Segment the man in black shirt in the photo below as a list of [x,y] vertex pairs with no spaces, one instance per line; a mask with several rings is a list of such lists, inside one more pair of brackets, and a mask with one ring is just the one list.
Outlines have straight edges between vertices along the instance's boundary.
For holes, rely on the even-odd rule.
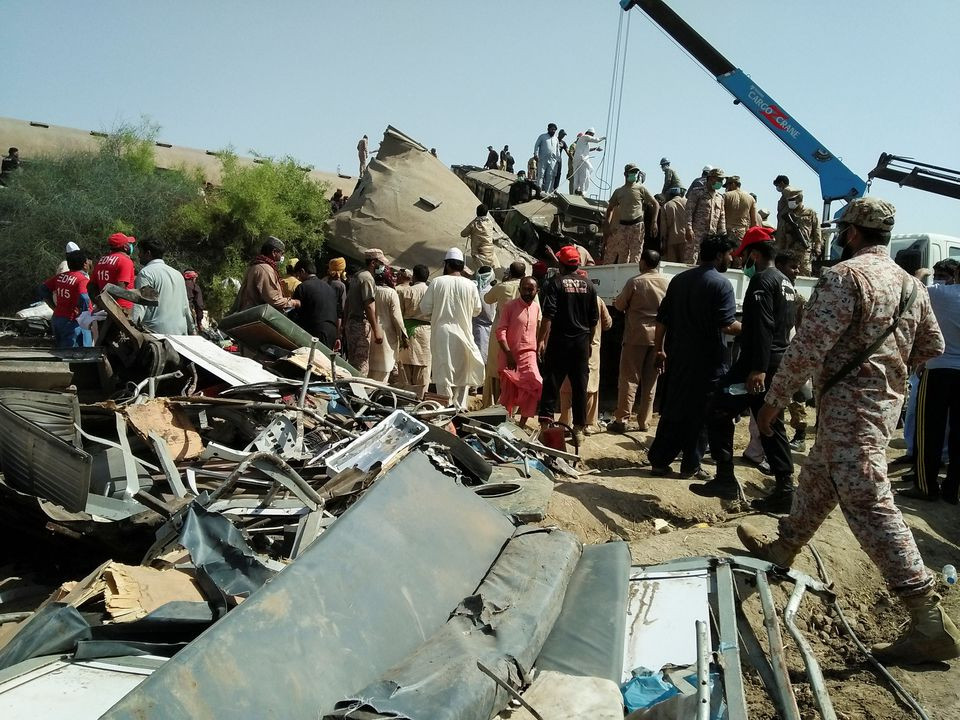
[[732,285],[723,275],[730,266],[733,245],[725,235],[709,235],[700,243],[700,266],[682,272],[671,280],[657,315],[655,337],[658,367],[664,373],[660,416],[655,437],[648,454],[653,474],[663,476],[671,472],[670,466],[682,451],[681,473],[685,476],[700,476],[703,472],[700,467],[704,444],[701,439],[709,399],[719,379],[726,371],[723,334],[735,335],[740,332],[740,323],[735,320],[736,300]]
[[[751,276],[742,308],[741,352],[731,370],[720,382],[708,415],[707,423],[711,453],[717,465],[717,476],[706,484],[690,486],[693,492],[702,496],[734,499],[742,496],[733,465],[734,420],[747,408],[756,416],[763,404],[767,385],[776,372],[789,343],[790,332],[794,324],[793,309],[786,292],[792,288],[787,277],[773,265],[774,247],[768,240],[750,243],[746,235],[741,252],[746,258],[744,273]],[[776,480],[775,490],[767,497],[753,502],[754,509],[777,512],[789,512],[793,494],[793,469],[791,453],[782,418],[778,417],[772,425],[772,436],[760,435],[764,453]]]
[[542,319],[538,344],[538,354],[542,364],[543,386],[539,410],[541,425],[552,422],[556,413],[559,390],[565,379],[569,376],[572,395],[572,410],[574,429],[578,444],[586,422],[587,386],[589,370],[590,342],[593,329],[599,319],[598,299],[594,286],[584,275],[578,272],[580,257],[576,247],[567,245],[555,253],[560,265],[560,272],[543,285],[541,297]]
[[294,291],[293,297],[301,302],[299,309],[292,315],[295,322],[326,346],[334,351],[339,349],[339,338],[342,309],[336,290],[332,285],[316,276],[314,263],[306,259],[298,261],[294,269],[295,275],[301,282]]

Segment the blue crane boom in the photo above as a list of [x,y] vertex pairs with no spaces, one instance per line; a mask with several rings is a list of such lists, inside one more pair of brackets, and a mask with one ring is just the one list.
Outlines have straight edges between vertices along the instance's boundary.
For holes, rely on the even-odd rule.
[[741,70],[734,65],[669,7],[663,0],[618,0],[624,11],[638,7],[707,69],[735,99],[735,103],[743,105],[769,130],[785,144],[818,175],[824,204],[824,222],[830,217],[830,203],[836,200],[849,201],[865,194],[867,183],[852,171]]

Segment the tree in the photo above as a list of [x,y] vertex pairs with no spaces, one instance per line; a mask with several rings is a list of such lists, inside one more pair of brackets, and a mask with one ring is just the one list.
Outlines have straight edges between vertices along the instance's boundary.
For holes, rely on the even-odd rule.
[[216,269],[209,285],[208,300],[213,315],[228,310],[234,293],[224,281],[228,278],[242,279],[247,264],[269,234],[281,238],[287,246],[287,257],[314,258],[322,248],[324,223],[330,215],[326,185],[312,180],[293,158],[287,157],[278,160],[260,157],[251,165],[242,164],[232,151],[224,151],[220,156],[222,167],[222,185],[182,209],[179,215],[178,232],[182,244],[196,253],[204,253],[217,261],[199,263]]
[[222,182],[220,188],[205,184],[201,172],[186,169],[156,170],[153,145],[158,129],[145,121],[135,127],[128,126],[104,136],[96,150],[71,150],[34,158],[0,192],[0,309],[10,312],[34,302],[39,284],[52,274],[63,257],[66,243],[73,240],[95,260],[105,251],[106,237],[115,232],[160,238],[167,247],[166,262],[179,270],[197,269],[213,316],[219,316],[231,306],[235,293],[224,280],[243,277],[246,265],[269,234],[285,240],[289,257],[314,258],[322,247],[324,222],[329,216],[326,186],[312,180],[293,158],[259,158],[252,164],[242,162],[231,150],[221,152]]
[[63,258],[66,242],[74,241],[95,260],[105,250],[107,237],[115,232],[168,238],[179,209],[196,200],[201,186],[198,178],[183,172],[154,170],[153,141],[157,129],[145,123],[135,127],[125,127],[102,138],[98,150],[72,150],[33,158],[9,180],[8,187],[0,191],[0,309],[11,311],[24,307],[36,299],[38,285],[53,273]]

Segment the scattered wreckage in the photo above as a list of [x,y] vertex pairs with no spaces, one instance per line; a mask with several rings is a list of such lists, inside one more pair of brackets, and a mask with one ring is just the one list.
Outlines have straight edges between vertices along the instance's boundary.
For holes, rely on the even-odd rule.
[[[35,538],[51,532],[100,563],[82,579],[59,586],[38,605],[17,605],[32,589],[10,578],[0,582],[0,716],[95,718],[316,718],[503,719],[750,718],[745,686],[749,677],[765,688],[781,718],[801,717],[786,661],[784,635],[790,633],[802,656],[819,716],[836,718],[819,665],[795,618],[807,593],[836,605],[828,583],[747,557],[687,558],[656,566],[633,567],[625,542],[585,545],[563,529],[541,526],[555,484],[579,476],[577,449],[560,442],[544,445],[508,420],[501,408],[466,412],[357,375],[346,362],[266,308],[256,308],[226,319],[220,326],[255,359],[228,352],[207,338],[151,335],[132,327],[109,293],[97,301],[106,318],[96,347],[59,355],[29,338],[0,350],[0,364],[19,363],[24,386],[0,388],[1,519]],[[742,606],[759,598],[764,623],[755,629]],[[779,611],[770,586],[786,586],[790,600]]]

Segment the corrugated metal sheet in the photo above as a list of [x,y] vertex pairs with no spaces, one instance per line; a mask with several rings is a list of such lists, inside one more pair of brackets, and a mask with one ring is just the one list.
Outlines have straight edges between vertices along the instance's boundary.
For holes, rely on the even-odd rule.
[[0,388],[0,404],[17,414],[41,427],[62,440],[77,446],[81,446],[81,438],[76,426],[80,420],[79,404],[76,396],[68,393],[35,391],[15,388]]
[[0,462],[6,481],[11,486],[57,503],[72,512],[81,512],[85,510],[90,483],[92,460],[90,455],[0,404]]

